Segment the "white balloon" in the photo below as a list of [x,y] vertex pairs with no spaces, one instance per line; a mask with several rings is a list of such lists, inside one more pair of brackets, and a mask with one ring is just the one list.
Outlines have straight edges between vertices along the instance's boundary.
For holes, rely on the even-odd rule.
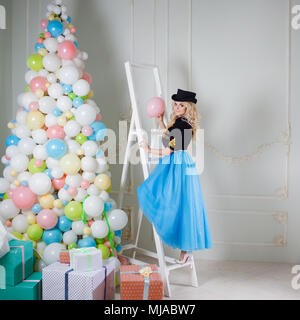
[[11,160],[10,164],[11,168],[19,172],[25,171],[28,168],[29,160],[27,156],[23,154],[19,154],[15,156],[14,156]]
[[72,196],[68,193],[68,191],[63,188],[64,189],[60,189],[58,193],[58,198],[63,201],[70,201],[72,200]]
[[9,189],[10,185],[9,181],[3,178],[0,178],[0,193],[6,193]]
[[81,127],[78,122],[74,120],[69,120],[71,121],[68,121],[64,128],[64,130],[65,132],[68,137],[75,137],[80,133],[81,129]]
[[49,87],[48,92],[49,96],[55,99],[57,99],[62,96],[64,92],[63,93],[63,89],[61,85],[57,83],[54,83]]
[[51,175],[54,177],[52,178],[58,179],[62,178],[64,174],[64,172],[59,168],[61,167],[56,167],[51,170]]
[[85,126],[89,125],[95,121],[97,115],[95,109],[91,106],[87,104],[83,104],[85,105],[81,105],[77,110],[76,108],[75,115],[76,121],[83,126]]
[[44,160],[46,160],[48,158],[48,154],[46,150],[46,147],[43,145],[40,145],[36,146],[33,152],[33,155],[35,159]]
[[32,131],[32,137],[35,143],[39,144],[43,144],[47,142],[48,139],[46,131],[42,129],[40,129]]
[[15,180],[15,177],[12,177],[10,173],[13,169],[12,170],[11,166],[7,166],[3,171],[3,176],[7,181],[12,182]]
[[92,196],[93,195],[98,196],[100,194],[100,190],[99,189],[96,185],[93,184],[87,189],[87,193]]
[[58,36],[57,39],[58,43],[61,43],[65,41],[65,37],[62,35]]
[[54,38],[48,38],[46,39],[45,39],[44,43],[43,43],[48,51],[51,53],[55,53],[58,49],[58,43],[56,39]]
[[98,166],[96,172],[96,173],[100,173],[98,174],[106,172],[108,170],[108,166],[107,161],[103,158],[97,158],[96,160],[98,164]]
[[87,59],[88,61],[88,53],[86,52],[82,52],[82,59],[86,61]]
[[83,171],[95,172],[97,168],[97,160],[92,157],[83,157],[81,161],[81,167]]
[[18,176],[18,180],[21,182],[25,181],[28,182],[29,182],[30,179],[32,175],[30,172],[25,171],[25,172],[20,173]]
[[26,137],[28,138],[23,138],[19,141],[18,148],[20,151],[22,153],[26,155],[30,155],[32,154],[34,149],[35,149],[36,145],[33,139]]
[[38,75],[42,77],[47,78],[47,77],[49,73],[47,70],[43,69],[39,71],[38,74]]
[[82,176],[79,174],[75,174],[77,175],[67,175],[66,180],[65,180],[67,185],[71,186],[69,187],[79,188],[80,186],[80,184],[82,180]]
[[79,220],[81,221],[76,221],[72,222],[72,228],[73,232],[77,235],[83,235],[83,231],[86,226],[83,222],[84,221]]
[[43,269],[47,266],[45,262],[43,260],[39,259],[40,260],[37,260],[34,266],[34,271],[37,272],[42,272]]
[[6,155],[10,158],[11,158],[18,154],[19,152],[19,150],[17,146],[13,145],[12,145],[8,147],[7,147],[6,151]]
[[56,159],[49,157],[48,157],[46,161],[46,164],[49,169],[53,169],[54,168],[59,167],[59,161]]
[[83,179],[89,181],[90,183],[94,181],[96,176],[95,173],[91,172],[84,171],[82,175]]
[[91,230],[93,237],[100,239],[101,239],[105,238],[108,234],[109,230],[106,222],[101,220],[99,221],[95,221],[91,226]]
[[17,123],[23,125],[27,124],[26,123],[26,121],[28,113],[24,111],[19,111],[21,112],[17,112],[16,119]]
[[87,191],[81,188],[78,188],[77,190],[77,194],[74,199],[76,201],[82,202],[87,195]]
[[39,110],[44,113],[46,114],[50,114],[56,107],[56,102],[53,98],[48,96],[49,97],[42,97],[39,101]]
[[2,156],[1,161],[2,164],[7,165],[9,164],[9,160],[7,160],[5,156]]
[[105,191],[104,190],[100,193],[99,197],[105,202],[107,202],[109,199],[109,194]]
[[108,213],[108,219],[110,227],[112,231],[121,230],[126,226],[128,222],[128,218],[127,214],[123,211],[119,209],[115,209]]
[[0,204],[0,216],[5,220],[11,219],[17,216],[20,210],[16,207],[11,199],[5,199],[7,200],[3,200]]
[[65,66],[61,68],[59,72],[59,77],[60,79],[64,84],[68,84],[73,85],[78,79],[79,81],[80,75],[79,71],[76,67],[72,66]]
[[53,73],[49,73],[47,77],[48,82],[53,83],[51,84],[56,83],[57,79],[56,75]]
[[32,191],[33,192],[38,195],[42,195],[46,194],[50,191],[52,186],[51,181],[47,174],[43,173],[37,173],[33,174],[29,181],[29,186]]
[[58,98],[57,103],[57,109],[58,107],[61,111],[65,112],[71,109],[72,107],[72,101],[69,97],[65,96],[62,96]]
[[50,72],[56,72],[59,68],[61,65],[61,60],[56,54],[52,53],[51,53],[47,55],[43,58],[43,64],[46,70]]
[[20,101],[19,100],[18,98],[18,103],[19,101],[21,103],[19,105],[22,107],[28,108],[28,107],[30,103],[38,101],[38,99],[35,94],[31,92],[26,92],[28,93],[25,93],[19,96],[20,97]]
[[[76,59],[73,59],[74,64],[78,67],[77,68],[81,69],[82,71],[85,67],[85,63],[79,58],[74,58]],[[74,36],[73,35],[69,35],[65,37],[69,39],[68,40],[72,41],[76,41]]]
[[49,265],[53,263],[58,261],[59,259],[60,252],[65,249],[65,246],[62,244],[56,243],[52,243],[45,248],[43,256],[43,259],[47,265]]
[[83,79],[79,79],[73,86],[73,91],[76,95],[80,97],[88,95],[88,94],[90,91],[90,87],[89,83],[85,80]]
[[67,245],[68,245],[73,242],[74,243],[78,242],[77,241],[77,236],[75,232],[71,230],[66,232],[63,235],[63,242]]
[[101,215],[103,211],[104,207],[104,203],[102,199],[100,197],[92,195],[86,199],[83,205],[83,207],[86,213],[91,217],[96,217]]
[[81,147],[79,143],[74,140],[68,140],[67,142],[68,148],[68,152],[72,154],[77,154],[77,153],[80,148]]
[[47,245],[44,241],[40,241],[38,242],[37,243],[37,251],[41,254],[43,254],[44,251],[47,246]]
[[116,236],[115,235],[114,240],[117,244],[120,244],[121,242],[121,238]]
[[29,225],[25,216],[23,215],[18,215],[13,219],[12,224],[13,230],[20,233],[25,233],[27,230]]
[[23,139],[21,138],[29,137],[31,136],[31,132],[30,131],[27,127],[28,126],[22,125],[18,125],[15,130],[15,134],[18,138]]
[[25,80],[27,84],[30,84],[31,81],[38,76],[38,73],[36,71],[32,70],[28,71],[25,74]]
[[83,149],[86,156],[95,156],[98,152],[98,146],[96,142],[92,141],[87,141],[82,144],[82,149]]
[[45,123],[48,128],[52,126],[58,125],[57,124],[57,118],[52,114],[48,114],[45,118]]
[[64,209],[63,208],[59,209],[61,208],[54,208],[53,210],[58,217],[59,217],[64,215]]

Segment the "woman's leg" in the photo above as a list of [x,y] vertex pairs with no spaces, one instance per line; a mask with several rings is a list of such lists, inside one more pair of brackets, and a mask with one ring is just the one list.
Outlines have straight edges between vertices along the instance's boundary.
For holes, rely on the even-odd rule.
[[186,252],[187,251],[181,251],[180,258],[179,260],[182,261],[184,256]]

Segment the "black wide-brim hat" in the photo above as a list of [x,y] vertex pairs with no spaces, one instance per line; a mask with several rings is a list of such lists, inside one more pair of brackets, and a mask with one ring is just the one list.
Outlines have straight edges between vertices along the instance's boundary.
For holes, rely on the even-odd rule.
[[176,101],[187,102],[192,102],[196,104],[197,103],[196,94],[196,93],[179,89],[178,88],[177,94],[172,95],[172,100]]

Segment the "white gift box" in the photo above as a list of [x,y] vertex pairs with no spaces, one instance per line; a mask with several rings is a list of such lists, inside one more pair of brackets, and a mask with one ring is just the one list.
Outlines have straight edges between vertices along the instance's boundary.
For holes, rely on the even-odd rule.
[[114,288],[114,269],[115,265],[113,260],[111,260],[106,262],[100,270],[87,272],[76,272],[68,265],[57,262],[48,266],[43,269],[43,300],[114,300],[115,289]]
[[98,270],[102,268],[102,251],[97,249],[93,247],[89,248],[74,249],[70,250],[70,265],[72,269],[77,272],[94,271]]

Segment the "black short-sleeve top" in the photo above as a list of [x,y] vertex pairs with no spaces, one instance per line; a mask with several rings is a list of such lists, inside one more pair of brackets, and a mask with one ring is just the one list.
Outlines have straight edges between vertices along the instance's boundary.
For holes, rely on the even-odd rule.
[[192,131],[192,127],[185,117],[184,116],[177,118],[174,124],[163,133],[162,140],[164,147],[169,147],[171,150],[176,151],[181,150],[185,150],[189,147],[188,146],[191,141],[193,133]]

